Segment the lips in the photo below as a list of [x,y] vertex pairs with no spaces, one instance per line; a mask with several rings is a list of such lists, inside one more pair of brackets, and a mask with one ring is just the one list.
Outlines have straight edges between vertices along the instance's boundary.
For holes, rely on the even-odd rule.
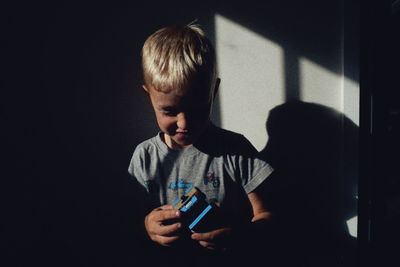
[[176,132],[175,136],[179,138],[187,138],[189,136],[188,132]]
[[182,142],[186,142],[190,139],[191,135],[188,131],[176,131],[175,133],[175,137],[177,141]]

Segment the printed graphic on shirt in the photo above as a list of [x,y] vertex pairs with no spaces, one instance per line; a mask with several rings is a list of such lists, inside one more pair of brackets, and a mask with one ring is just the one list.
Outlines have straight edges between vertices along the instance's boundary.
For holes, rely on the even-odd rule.
[[178,181],[171,182],[168,186],[168,189],[175,191],[181,190],[183,194],[185,194],[190,191],[193,187],[193,183],[191,182],[185,182],[184,179],[179,178]]
[[218,176],[215,176],[214,172],[209,172],[206,176],[205,178],[204,176],[204,184],[206,185],[210,184],[211,185],[215,188],[219,188],[220,184],[220,180]]

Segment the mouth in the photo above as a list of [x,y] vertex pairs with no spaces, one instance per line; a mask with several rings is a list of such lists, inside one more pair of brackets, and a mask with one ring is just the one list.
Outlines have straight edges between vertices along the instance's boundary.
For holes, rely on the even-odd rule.
[[181,138],[185,137],[188,137],[189,135],[190,134],[186,131],[184,132],[176,132],[175,136],[176,135],[178,137],[183,137]]
[[189,131],[185,130],[186,131],[179,130],[181,131],[176,131],[175,134],[175,136],[177,139],[182,141],[190,139],[191,135]]

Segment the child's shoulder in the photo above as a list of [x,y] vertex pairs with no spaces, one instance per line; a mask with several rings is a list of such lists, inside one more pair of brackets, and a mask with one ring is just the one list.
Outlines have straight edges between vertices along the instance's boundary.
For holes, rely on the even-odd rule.
[[237,140],[247,140],[245,136],[242,134],[216,126],[213,126],[214,133],[215,133],[220,136],[226,138],[230,138],[227,140],[232,140],[230,139]]
[[218,127],[213,125],[211,130],[208,132],[206,140],[205,146],[211,148],[216,152],[234,154],[254,154],[258,153],[257,151],[247,138],[242,134],[225,129]]
[[134,153],[137,154],[148,153],[152,153],[158,150],[159,150],[159,144],[158,138],[159,140],[159,133],[158,135],[143,141],[136,145]]

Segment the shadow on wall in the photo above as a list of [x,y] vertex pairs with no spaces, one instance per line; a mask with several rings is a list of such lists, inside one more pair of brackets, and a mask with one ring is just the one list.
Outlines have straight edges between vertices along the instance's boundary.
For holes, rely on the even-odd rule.
[[356,215],[356,205],[355,192],[357,176],[357,143],[358,127],[350,120],[342,114],[322,105],[295,101],[280,105],[271,110],[266,125],[270,140],[260,154],[275,168],[275,174],[266,182],[263,194],[271,210],[276,214],[280,224],[280,234],[283,238],[283,255],[294,255],[289,261],[294,259],[293,266],[340,266],[355,265],[356,250],[355,239],[350,236],[346,227],[346,221]]

